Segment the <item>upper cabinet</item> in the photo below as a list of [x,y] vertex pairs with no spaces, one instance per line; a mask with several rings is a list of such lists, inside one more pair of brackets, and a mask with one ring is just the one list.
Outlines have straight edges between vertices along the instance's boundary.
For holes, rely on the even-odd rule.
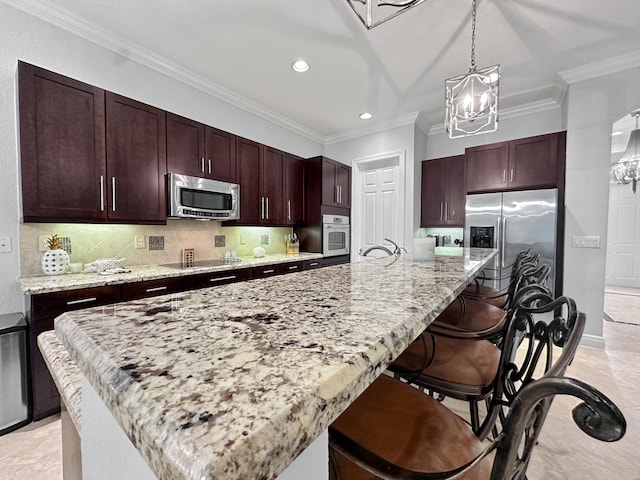
[[236,139],[234,135],[174,114],[167,113],[167,168],[169,172],[230,182],[236,182]]
[[550,134],[531,137],[499,143],[468,148],[466,152],[466,192],[478,192],[527,189],[549,187],[563,187],[564,181],[565,150],[566,136],[565,131]]
[[260,166],[260,181],[261,195],[263,204],[262,213],[262,224],[267,225],[283,225],[287,223],[285,215],[284,196],[285,162],[285,152],[263,145],[263,154]]
[[102,89],[20,62],[18,68],[20,140],[23,210],[24,222],[48,222],[52,221],[85,222],[104,221],[106,217],[104,189],[106,176],[105,125],[105,95]]
[[351,167],[322,156],[322,205],[346,208],[350,208],[350,196],[351,174]]
[[465,155],[430,160],[422,162],[421,205],[421,227],[437,227],[441,226],[452,227],[463,226],[465,214],[465,198],[464,181]]
[[111,221],[122,223],[166,223],[165,183],[166,165],[166,123],[164,111],[106,91],[107,159],[107,207],[107,218]]
[[60,75],[20,62],[19,67],[19,103],[22,189],[24,222],[104,222],[156,224],[166,222],[164,176],[166,172],[166,136],[165,112]]
[[285,177],[284,182],[286,225],[300,225],[304,223],[305,219],[305,161],[301,158],[290,154],[286,154],[285,161]]

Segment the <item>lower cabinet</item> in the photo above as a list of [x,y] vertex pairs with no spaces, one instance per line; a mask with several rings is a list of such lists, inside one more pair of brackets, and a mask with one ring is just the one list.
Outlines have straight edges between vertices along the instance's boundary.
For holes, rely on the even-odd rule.
[[99,287],[29,296],[29,327],[32,397],[32,409],[34,422],[60,411],[60,399],[58,391],[37,345],[37,337],[40,333],[54,329],[54,318],[66,311],[70,311],[113,303],[120,301],[120,286]]
[[220,285],[249,280],[252,278],[252,272],[250,268],[240,269],[227,271],[193,275],[187,277],[191,284],[191,289],[197,289],[210,287]]

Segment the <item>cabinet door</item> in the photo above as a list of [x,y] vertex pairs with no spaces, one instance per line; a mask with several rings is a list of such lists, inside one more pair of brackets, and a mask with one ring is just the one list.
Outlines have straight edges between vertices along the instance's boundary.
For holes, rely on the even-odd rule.
[[263,157],[261,165],[262,186],[262,190],[265,201],[265,211],[263,219],[263,224],[268,225],[286,225],[284,191],[284,177],[285,153],[279,150],[264,145],[263,150]]
[[336,167],[336,180],[338,200],[338,206],[346,208],[350,208],[350,201],[351,169],[348,165],[338,164]]
[[236,141],[237,181],[240,186],[240,220],[234,223],[245,225],[259,225],[261,222],[263,206],[261,191],[260,163],[261,163],[262,150],[260,144],[237,136]]
[[303,224],[305,219],[304,217],[305,207],[304,203],[305,197],[305,164],[303,159],[290,154],[286,154],[285,177],[285,208],[286,224],[291,225]]
[[167,112],[167,172],[202,177],[205,175],[204,141],[204,125],[194,121]]
[[165,183],[166,165],[166,117],[164,111],[109,92],[106,92],[107,141],[108,215],[109,221],[125,223],[137,223],[162,224],[166,223]]
[[445,199],[445,223],[449,226],[463,226],[465,219],[465,155],[459,155],[461,156],[449,157],[445,160],[446,164],[446,179],[445,181],[447,192]]
[[440,226],[445,224],[445,214],[444,210],[445,194],[445,163],[444,159],[422,161],[421,188],[421,227]]
[[101,180],[104,187],[105,175],[105,136],[104,121],[105,107],[103,90],[19,61],[18,71],[20,142],[23,211],[25,222],[79,222],[94,222],[106,219],[106,212],[100,208],[104,203],[104,196],[101,203]]
[[60,396],[54,381],[46,365],[46,363],[37,345],[37,337],[42,333],[53,329],[54,325],[54,318],[48,318],[30,322],[30,355],[31,371],[32,393],[32,412],[33,420],[37,421],[47,417],[60,411]]
[[337,199],[338,199],[337,192],[337,165],[334,161],[324,158],[322,160],[322,205],[329,206],[338,206]]
[[557,168],[558,134],[551,134],[509,141],[509,187],[514,188],[556,187],[557,183]]
[[127,301],[180,292],[191,289],[191,282],[189,277],[185,276],[183,277],[174,277],[151,280],[139,282],[123,284],[121,288],[121,301]]
[[236,158],[235,147],[236,149],[235,135],[207,126],[205,129],[205,142],[206,160],[205,165],[207,177],[217,180],[236,183]]
[[240,269],[237,269],[220,272],[214,272],[194,275],[189,277],[191,284],[191,288],[196,289],[205,288],[237,282],[245,281],[251,279],[251,268],[244,268]]
[[508,142],[499,143],[469,148],[466,151],[466,188],[467,192],[477,192],[497,190],[503,190],[508,186],[507,175],[509,156],[509,147]]

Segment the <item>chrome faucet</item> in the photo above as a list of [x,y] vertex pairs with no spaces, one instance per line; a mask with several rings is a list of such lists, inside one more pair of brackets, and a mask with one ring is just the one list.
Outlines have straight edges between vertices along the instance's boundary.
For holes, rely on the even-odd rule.
[[359,252],[359,255],[363,256],[367,256],[371,251],[376,250],[380,250],[385,252],[388,256],[395,255],[401,255],[402,251],[407,252],[405,248],[401,247],[391,240],[387,238],[383,239],[390,243],[395,247],[393,251],[387,247],[383,245],[375,245],[367,247],[362,247]]

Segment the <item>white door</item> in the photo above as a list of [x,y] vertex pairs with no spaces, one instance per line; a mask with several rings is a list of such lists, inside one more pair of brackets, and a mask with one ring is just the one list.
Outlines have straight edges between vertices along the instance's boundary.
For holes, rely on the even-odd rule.
[[605,285],[640,288],[640,191],[635,195],[630,185],[610,185],[609,209],[606,270]]
[[[402,190],[400,156],[396,154],[385,158],[364,159],[355,163],[356,169],[356,179],[354,200],[355,206],[352,216],[352,226],[354,230],[353,260],[363,259],[358,254],[362,248],[375,245],[384,245],[393,250],[393,245],[383,239],[388,238],[404,247],[404,209],[402,203],[403,195]],[[370,256],[386,256],[384,252],[378,250],[370,252]]]

